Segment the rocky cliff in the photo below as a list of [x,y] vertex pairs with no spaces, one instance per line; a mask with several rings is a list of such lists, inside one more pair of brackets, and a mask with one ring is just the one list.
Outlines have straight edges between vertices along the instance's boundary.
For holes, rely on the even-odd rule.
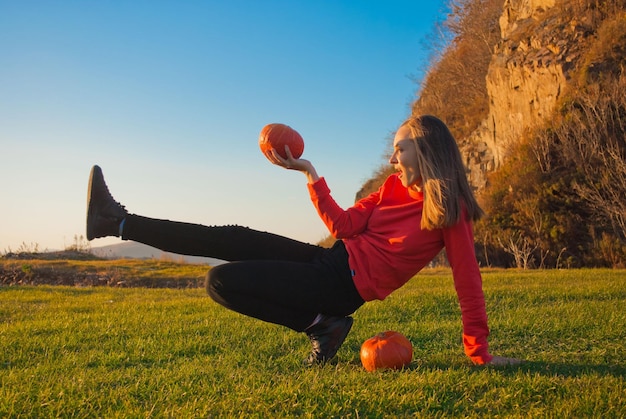
[[581,57],[586,38],[593,34],[593,13],[582,6],[577,10],[577,0],[505,0],[502,14],[500,18],[501,39],[495,49],[486,78],[486,82],[489,99],[489,114],[478,129],[462,144],[462,151],[465,156],[471,182],[479,189],[486,185],[486,173],[497,168],[505,159],[509,146],[517,141],[529,130],[541,124],[552,115],[559,101],[567,90],[572,73]]

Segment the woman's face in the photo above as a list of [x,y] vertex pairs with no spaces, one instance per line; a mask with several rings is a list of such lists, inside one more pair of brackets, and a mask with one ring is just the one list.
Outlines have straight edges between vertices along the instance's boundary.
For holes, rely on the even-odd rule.
[[422,180],[418,168],[418,161],[415,141],[411,137],[410,129],[404,125],[397,130],[394,140],[394,150],[389,161],[400,174],[399,178],[405,188],[414,187],[421,187]]

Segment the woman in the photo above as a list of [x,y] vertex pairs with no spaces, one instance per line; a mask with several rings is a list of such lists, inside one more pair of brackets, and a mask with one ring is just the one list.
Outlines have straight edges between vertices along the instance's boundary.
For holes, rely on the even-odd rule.
[[98,165],[92,169],[88,190],[87,238],[115,236],[144,243],[169,252],[222,259],[231,262],[212,268],[207,275],[207,292],[216,302],[237,312],[306,333],[313,345],[306,364],[322,364],[333,358],[348,334],[353,322],[351,314],[367,301],[383,299],[404,284],[425,266],[445,247],[448,256],[461,309],[465,352],[475,364],[515,365],[519,360],[491,355],[488,350],[488,330],[481,276],[475,256],[471,222],[483,215],[469,187],[459,149],[445,124],[433,116],[411,117],[401,125],[394,138],[394,150],[390,162],[398,172],[388,177],[379,190],[360,200],[346,210],[340,208],[331,196],[327,184],[308,160],[294,158],[286,146],[287,158],[283,158],[273,150],[270,159],[279,166],[306,174],[311,199],[323,221],[337,241],[333,247],[329,249],[238,226],[207,226],[154,219],[131,214],[111,197]]

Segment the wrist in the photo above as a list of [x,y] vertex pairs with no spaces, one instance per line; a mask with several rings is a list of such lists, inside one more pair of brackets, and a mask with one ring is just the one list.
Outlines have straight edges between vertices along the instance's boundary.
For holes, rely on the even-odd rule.
[[307,173],[307,180],[309,184],[313,184],[317,182],[320,178],[317,174],[318,173]]
[[305,175],[307,178],[308,183],[312,184],[318,181],[320,178],[316,170],[312,164],[309,164],[304,171]]

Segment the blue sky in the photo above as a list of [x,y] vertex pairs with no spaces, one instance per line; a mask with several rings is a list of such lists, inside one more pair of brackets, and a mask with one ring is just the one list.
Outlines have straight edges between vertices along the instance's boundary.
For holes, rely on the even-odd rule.
[[[298,130],[305,139],[305,155],[326,179],[338,204],[350,207],[359,188],[386,159],[389,137],[407,115],[428,64],[428,45],[436,20],[443,20],[444,1],[242,1],[0,1],[0,192],[0,252],[18,249],[23,243],[43,249],[61,249],[72,244],[76,235],[84,234],[87,179],[92,164],[100,164],[113,196],[131,212],[147,216],[212,225],[239,224],[313,243],[328,235],[309,199],[304,175],[271,165],[258,150],[258,135],[265,123],[282,122]],[[121,242],[116,237],[91,241],[93,247]]]

